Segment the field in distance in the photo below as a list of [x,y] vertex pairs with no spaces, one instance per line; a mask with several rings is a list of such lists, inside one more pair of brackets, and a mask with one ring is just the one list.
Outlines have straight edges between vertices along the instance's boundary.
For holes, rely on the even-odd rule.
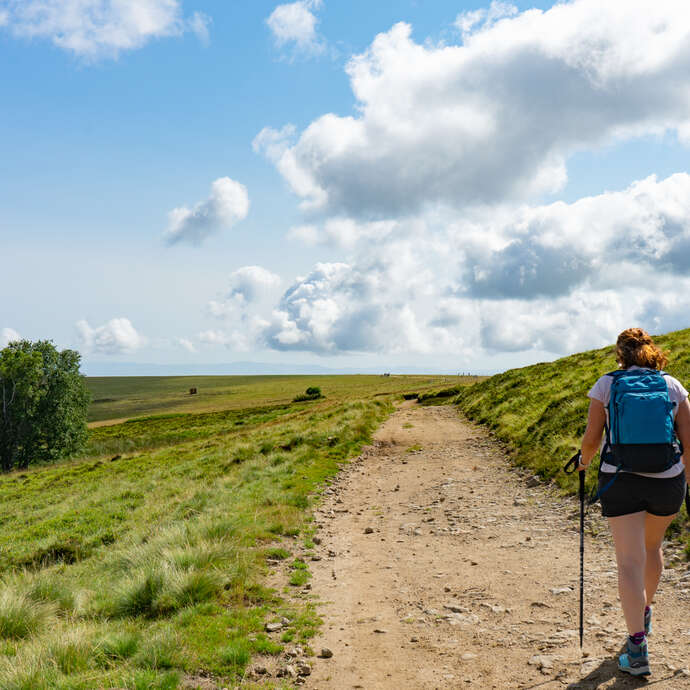
[[[328,397],[341,401],[408,392],[424,392],[434,387],[473,382],[475,377],[424,375],[386,376],[364,375],[258,375],[254,376],[185,376],[163,377],[87,377],[87,385],[92,394],[92,403],[89,413],[89,422],[96,423],[111,420],[122,420],[139,416],[166,413],[193,412],[205,412],[284,403],[288,403],[298,394],[313,386],[320,387]],[[192,388],[197,388],[197,395],[189,395]]]

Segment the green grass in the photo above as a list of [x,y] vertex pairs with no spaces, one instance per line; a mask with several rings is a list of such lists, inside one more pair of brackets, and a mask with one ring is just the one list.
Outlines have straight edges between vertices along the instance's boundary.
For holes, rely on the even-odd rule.
[[[469,418],[489,427],[501,441],[506,442],[512,450],[515,463],[531,470],[544,479],[553,480],[567,492],[576,493],[578,480],[576,475],[565,475],[561,470],[566,461],[576,452],[585,429],[589,400],[585,395],[600,376],[617,368],[613,345],[602,349],[580,353],[551,362],[510,370],[469,387],[458,389],[454,401]],[[690,382],[690,329],[656,337],[655,341],[663,350],[668,350],[669,364],[666,370],[686,385]],[[595,471],[586,474],[587,490],[591,491],[597,479]],[[685,517],[681,517],[678,522],[686,525]],[[684,532],[677,524],[676,532]]]
[[[289,582],[300,587],[310,576],[307,565],[291,556],[312,533],[310,510],[326,481],[371,438],[371,434],[393,409],[391,401],[411,385],[404,377],[340,377],[333,389],[324,377],[256,377],[238,383],[238,377],[219,377],[217,391],[204,398],[205,382],[194,377],[199,393],[188,412],[170,411],[154,415],[174,399],[179,380],[98,380],[100,396],[116,402],[102,403],[99,414],[146,413],[145,417],[91,429],[87,457],[0,476],[0,688],[176,688],[186,676],[205,671],[223,685],[233,686],[253,656],[280,654],[283,643],[264,634],[265,621],[286,616],[291,622],[281,634],[292,640],[308,641],[319,625],[315,610],[307,603],[289,604],[282,593],[266,589],[267,560],[293,559]],[[291,403],[292,396],[316,381],[326,396],[311,402]],[[413,377],[416,389],[439,387],[441,377]],[[216,410],[232,397],[237,404]]]
[[[380,376],[368,375],[346,376],[277,376],[195,376],[173,377],[87,377],[86,382],[92,396],[92,404],[89,411],[89,421],[96,422],[165,413],[209,412],[258,406],[269,406],[289,403],[308,388],[320,388],[324,396],[341,401],[400,394],[412,387],[421,391],[426,391],[443,383],[457,382],[472,377],[438,376]],[[197,395],[189,395],[189,388],[197,387]]]

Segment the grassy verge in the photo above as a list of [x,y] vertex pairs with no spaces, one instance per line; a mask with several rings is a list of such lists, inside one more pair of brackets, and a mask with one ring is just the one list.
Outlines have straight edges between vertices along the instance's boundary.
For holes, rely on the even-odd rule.
[[[616,368],[613,346],[600,349],[581,353],[554,361],[508,371],[466,388],[460,388],[454,401],[467,417],[488,427],[512,449],[515,463],[533,471],[542,478],[552,480],[567,492],[575,493],[577,489],[577,476],[565,475],[561,470],[568,458],[577,450],[585,428],[589,401],[586,394],[599,376]],[[683,330],[655,338],[656,343],[669,352],[669,365],[666,370],[680,380],[687,387],[690,382],[690,330]],[[690,557],[690,538],[687,534],[687,519],[684,509],[673,528],[678,533],[683,533],[687,545],[686,552]],[[586,479],[588,490],[592,489],[596,480],[596,472],[589,472]]]
[[[309,533],[309,509],[324,481],[336,472],[340,464],[356,454],[393,407],[387,398],[348,401],[328,399],[311,403],[270,405],[216,413],[155,417],[92,430],[90,458],[0,477],[0,688],[9,689],[176,688],[184,678],[202,671],[232,686],[254,655],[281,653],[282,641],[264,634],[264,623],[276,615],[290,619],[290,640],[305,641],[315,632],[318,620],[310,606],[292,608],[263,585],[267,559],[279,553],[291,558],[299,535]],[[294,581],[305,582],[309,572],[295,563]]]

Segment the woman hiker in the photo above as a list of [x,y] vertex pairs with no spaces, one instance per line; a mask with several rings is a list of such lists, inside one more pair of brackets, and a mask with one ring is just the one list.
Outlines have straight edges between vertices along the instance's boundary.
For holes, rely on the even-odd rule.
[[[588,393],[590,402],[587,425],[582,441],[579,471],[586,471],[598,450],[602,459],[599,472],[599,492],[603,515],[607,518],[615,545],[620,599],[628,631],[625,652],[619,656],[618,669],[636,676],[650,674],[646,637],[651,633],[652,604],[663,568],[662,544],[665,531],[681,507],[686,491],[686,478],[690,484],[690,461],[684,466],[681,449],[690,449],[690,408],[687,391],[677,379],[660,371],[667,362],[666,356],[643,329],[631,328],[622,332],[617,338],[616,353],[619,371],[600,377]],[[657,433],[650,429],[664,415],[669,437],[663,462],[657,457],[651,458],[663,444],[645,447],[638,445],[651,442],[643,435]]]

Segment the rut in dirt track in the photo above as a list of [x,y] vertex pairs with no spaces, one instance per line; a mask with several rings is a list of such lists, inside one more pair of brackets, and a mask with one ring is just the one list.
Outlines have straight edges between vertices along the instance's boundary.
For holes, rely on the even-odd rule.
[[[577,503],[510,467],[504,452],[484,430],[463,420],[453,407],[401,407],[377,432],[375,443],[337,477],[315,515],[321,541],[312,569],[312,595],[325,622],[312,648],[328,647],[335,653],[332,659],[315,659],[307,688],[366,688],[639,688],[641,681],[620,676],[613,661],[624,639],[625,629],[617,598],[615,563],[606,528],[595,507],[588,512],[588,530],[599,533],[586,541],[585,657],[581,657],[578,641],[579,553]],[[688,665],[690,573],[680,564],[664,573],[655,608],[655,635],[649,640],[654,688],[690,688]]]

